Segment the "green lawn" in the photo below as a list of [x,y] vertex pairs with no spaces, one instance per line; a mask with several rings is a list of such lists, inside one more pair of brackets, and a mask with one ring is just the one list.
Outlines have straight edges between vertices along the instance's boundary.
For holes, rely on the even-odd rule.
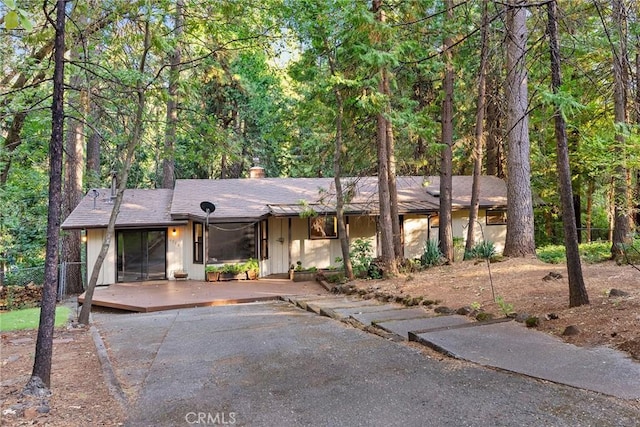
[[[9,331],[27,329],[37,329],[39,324],[40,308],[27,308],[29,309],[14,310],[0,313],[0,331]],[[63,306],[56,307],[55,326],[63,326],[67,321],[70,314],[70,308]]]

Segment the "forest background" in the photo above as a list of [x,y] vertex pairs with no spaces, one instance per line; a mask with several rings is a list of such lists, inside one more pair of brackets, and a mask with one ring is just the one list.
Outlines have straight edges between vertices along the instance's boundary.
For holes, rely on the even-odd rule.
[[[554,114],[559,113],[566,123],[575,222],[582,240],[611,239],[616,245],[616,218],[623,218],[622,237],[632,228],[638,197],[640,97],[640,6],[631,0],[558,0],[557,18],[562,84],[554,89],[549,56],[549,19],[546,1],[419,0],[362,2],[297,0],[195,1],[100,1],[66,2],[64,187],[62,193],[62,220],[90,188],[110,186],[110,173],[124,169],[128,145],[135,147],[125,186],[129,188],[172,188],[175,178],[242,178],[257,160],[270,177],[359,176],[380,174],[380,122],[393,144],[393,175],[473,174],[474,169],[509,180],[522,165],[509,158],[517,145],[527,144],[526,160],[531,172],[515,188],[520,193],[533,195],[535,245],[563,242]],[[54,2],[5,0],[0,3],[0,61],[3,73],[0,90],[0,262],[4,268],[39,266],[44,263],[48,196],[54,32]],[[523,57],[526,115],[514,117],[508,80],[515,67],[508,59],[515,33],[509,26],[509,13],[517,10],[526,22]],[[62,234],[62,260],[78,260],[80,235],[72,232]],[[525,123],[527,140],[510,141],[515,128]]]

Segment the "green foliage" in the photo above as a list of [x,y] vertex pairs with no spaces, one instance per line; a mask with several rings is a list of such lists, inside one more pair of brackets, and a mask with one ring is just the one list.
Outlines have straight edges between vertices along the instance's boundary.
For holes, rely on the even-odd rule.
[[627,244],[621,244],[621,248],[623,253],[623,259],[617,260],[619,263],[636,264],[640,263],[640,234],[635,234],[631,242]]
[[205,270],[207,272],[215,272],[227,274],[232,274],[236,275],[248,271],[244,263],[225,263],[227,264],[217,265],[216,266],[212,265],[207,266]]
[[369,240],[361,239],[357,239],[351,244],[350,256],[352,263],[353,272],[355,276],[360,277],[380,278],[380,275],[377,269],[372,269],[373,255],[372,245]]
[[496,303],[499,307],[502,312],[505,316],[509,316],[513,314],[514,312],[514,305],[506,302],[505,301],[503,297],[498,295],[495,300]]
[[443,259],[443,255],[438,245],[438,242],[434,240],[426,240],[424,247],[423,252],[420,258],[420,262],[423,267],[430,267],[435,266],[441,264]]
[[480,259],[489,260],[496,256],[497,252],[494,242],[485,240],[485,241],[480,242],[474,246],[471,250],[469,254],[471,258],[476,258]]
[[[586,262],[593,263],[601,262],[611,258],[611,244],[607,242],[593,242],[591,243],[584,243],[579,245],[579,251],[581,259]],[[541,261],[552,264],[562,263],[566,261],[566,253],[564,245],[547,245],[536,250],[536,255]]]
[[252,258],[248,259],[243,265],[245,271],[249,271],[253,272],[256,274],[260,273],[259,272],[259,263],[256,259]]
[[537,258],[546,263],[556,264],[562,262],[566,260],[565,250],[564,246],[558,245],[548,245],[536,249]]
[[289,268],[291,269],[298,272],[315,272],[318,270],[316,266],[308,267],[304,267],[301,261],[299,259],[294,267],[293,265]]
[[[47,192],[47,180],[45,175],[37,169],[16,167],[5,187],[0,187],[0,203],[2,210],[0,225],[0,256],[4,256],[8,264],[12,266],[28,267],[44,264],[44,250],[46,242]],[[28,142],[21,150],[28,148]]]
[[[0,314],[0,332],[10,331],[28,329],[37,329],[39,324],[40,312],[40,308],[28,308],[26,309],[14,310]],[[69,318],[71,310],[65,306],[57,306],[55,313],[55,321],[54,326],[59,327],[65,325]]]

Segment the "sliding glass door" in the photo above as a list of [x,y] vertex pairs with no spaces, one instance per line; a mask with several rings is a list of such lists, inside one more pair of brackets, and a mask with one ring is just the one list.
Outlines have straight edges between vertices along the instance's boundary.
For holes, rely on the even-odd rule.
[[117,282],[123,282],[153,280],[159,280],[166,279],[166,229],[159,230],[127,230],[117,231]]

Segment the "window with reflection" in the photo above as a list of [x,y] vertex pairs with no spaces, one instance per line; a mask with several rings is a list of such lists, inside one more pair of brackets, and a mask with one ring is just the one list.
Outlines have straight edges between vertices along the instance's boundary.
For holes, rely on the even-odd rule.
[[318,216],[316,217],[309,218],[309,233],[310,239],[333,239],[338,238],[337,225],[337,220],[336,216]]

